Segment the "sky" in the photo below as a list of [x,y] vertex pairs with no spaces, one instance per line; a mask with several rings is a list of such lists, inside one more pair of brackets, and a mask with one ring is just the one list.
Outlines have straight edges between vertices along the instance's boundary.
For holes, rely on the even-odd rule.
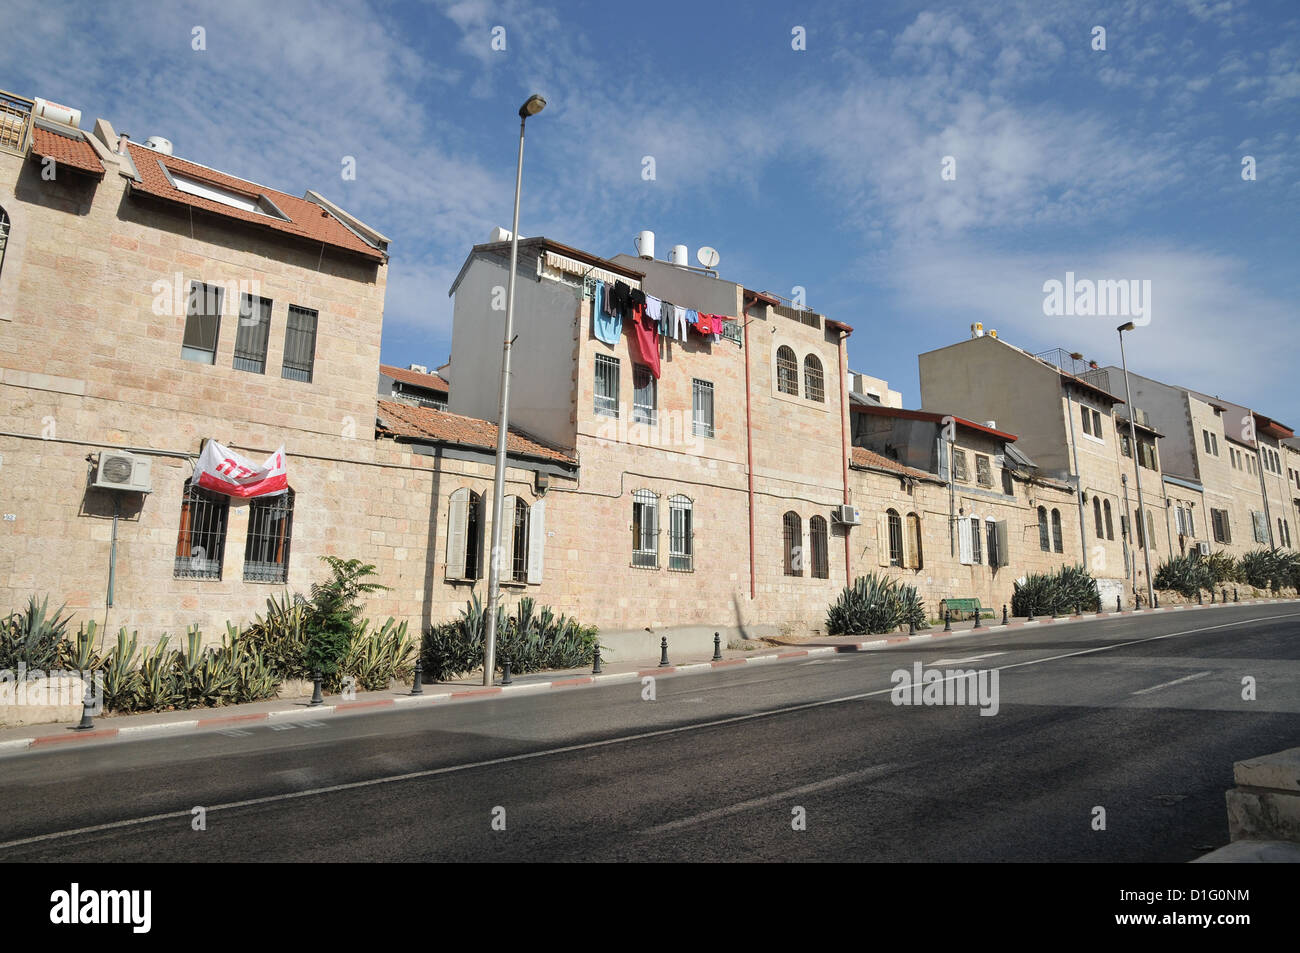
[[[888,380],[909,408],[921,406],[916,355],[966,338],[976,320],[1032,353],[1058,347],[1104,364],[1119,363],[1117,325],[1132,316],[1139,327],[1124,339],[1131,370],[1232,400],[1300,428],[1296,349],[1300,270],[1300,7],[1296,0],[1180,0],[770,3],[549,3],[544,0],[373,3],[243,0],[152,4],[7,0],[0,8],[0,88],[81,108],[83,129],[102,116],[138,141],[155,134],[173,140],[176,155],[297,195],[313,188],[392,239],[381,358],[387,363],[441,365],[451,354],[451,283],[470,250],[511,219],[520,103],[536,91],[549,105],[528,123],[520,229],[606,256],[629,252],[640,229],[654,230],[659,258],[674,244],[718,249],[722,277],[791,298],[851,326],[850,367]],[[1048,305],[1050,282],[1137,282],[1127,315],[1100,314],[1084,300],[1065,310]]]

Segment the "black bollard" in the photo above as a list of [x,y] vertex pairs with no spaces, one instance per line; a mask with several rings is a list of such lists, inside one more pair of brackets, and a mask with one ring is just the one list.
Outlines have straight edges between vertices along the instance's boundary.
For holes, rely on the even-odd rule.
[[1238,591],[1236,587],[1234,587],[1233,592],[1233,602],[1235,603],[1239,602]]
[[423,694],[423,677],[422,660],[417,658],[414,675],[414,679],[411,694],[416,695]]
[[1227,595],[1226,586],[1222,590],[1222,602],[1226,604],[1227,600]]
[[1027,621],[1031,622],[1035,621],[1034,608],[1032,600],[1029,604],[1028,609]]
[[1215,595],[1216,597],[1215,591],[1211,587],[1210,592],[1210,600],[1211,604],[1215,604]]
[[944,632],[951,632],[950,611],[951,610],[945,609],[944,614]]
[[1159,606],[1158,597],[1158,593],[1153,592],[1153,608],[1158,608]]
[[87,682],[85,693],[83,697],[83,711],[80,722],[77,726],[75,730],[86,730],[94,728],[91,712],[92,707],[94,707],[94,700],[92,691],[93,675],[92,676],[92,682]]
[[503,678],[502,685],[509,685],[513,683],[511,672],[511,664],[508,659],[503,662]]
[[909,618],[908,623],[908,635],[915,635],[915,625],[914,620]]
[[313,673],[314,689],[312,697],[308,706],[318,706],[323,704],[322,685],[322,680],[323,676],[321,671],[318,666]]
[[1198,605],[1203,605],[1203,597],[1202,592],[1198,587],[1197,595]]
[[661,659],[659,663],[659,667],[668,667],[670,664],[668,657],[668,641],[665,635],[661,640]]
[[594,646],[594,659],[592,673],[594,675],[602,673],[600,647],[598,643]]
[[723,657],[721,652],[720,643],[720,633],[715,632],[714,643],[714,652],[712,660],[722,660]]
[[1004,603],[1003,610],[1003,616],[1002,623],[1004,626],[1009,624],[1008,609],[1007,605]]
[[1116,612],[1121,614],[1122,610],[1121,597],[1117,594],[1116,601]]
[[978,629],[978,628],[982,627],[981,622],[981,610],[977,607],[974,614],[975,615],[974,628]]

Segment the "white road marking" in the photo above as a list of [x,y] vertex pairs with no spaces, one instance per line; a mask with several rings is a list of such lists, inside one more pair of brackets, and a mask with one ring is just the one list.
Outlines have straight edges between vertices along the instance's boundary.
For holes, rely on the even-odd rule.
[[641,831],[641,835],[653,835],[714,820],[731,815],[857,780],[887,773],[899,766],[886,764],[849,773],[736,804],[660,825]]
[[1005,654],[1001,652],[996,652],[968,657],[948,659],[948,658],[936,660],[930,663],[931,666],[935,666],[973,662],[995,657]]
[[1131,693],[1134,695],[1141,695],[1156,691],[1164,688],[1198,679],[1212,674],[1211,670],[1198,673],[1163,683]]
[[[411,780],[417,780],[482,768],[515,763],[642,740],[665,737],[856,701],[892,694],[893,686],[877,690],[693,724],[541,750],[481,761],[413,772],[208,806],[209,813],[359,789]],[[999,671],[1103,652],[1119,648],[1246,624],[1300,616],[1300,611],[1191,629],[1000,666]],[[182,810],[33,836],[0,843],[0,850],[109,830],[134,827],[159,821],[191,817],[190,808]]]

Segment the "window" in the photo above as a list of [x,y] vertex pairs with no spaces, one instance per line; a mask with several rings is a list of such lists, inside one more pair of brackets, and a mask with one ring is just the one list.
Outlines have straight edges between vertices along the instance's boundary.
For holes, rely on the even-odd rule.
[[237,331],[233,364],[234,369],[260,374],[264,374],[268,343],[272,303],[270,299],[246,295],[241,295],[240,314]]
[[820,516],[815,516],[810,519],[809,531],[812,554],[812,578],[829,579],[828,542],[828,529],[826,520]]
[[777,370],[777,386],[780,393],[798,396],[798,365],[794,351],[789,347],[784,345],[778,348],[776,356]]
[[1277,518],[1278,542],[1278,546],[1285,546],[1285,536],[1283,530],[1283,522],[1280,516]]
[[1037,507],[1040,549],[1045,552],[1050,551],[1051,547],[1049,532],[1048,515],[1045,507],[1041,506]]
[[1014,484],[1010,469],[1004,466],[1001,471],[1002,486],[1004,494],[1014,497]]
[[1063,553],[1062,524],[1060,510],[1054,508],[1051,513],[1052,519],[1053,549],[1055,553]]
[[1095,410],[1092,411],[1093,425],[1093,436],[1099,439],[1103,439],[1102,420],[1100,413]]
[[632,565],[641,568],[658,569],[658,496],[649,490],[642,489],[634,492],[633,497],[632,541],[633,549]]
[[1136,509],[1134,511],[1134,519],[1136,530],[1136,545],[1140,548],[1146,548],[1146,533],[1144,529],[1144,523],[1140,511]]
[[1254,456],[1245,457],[1248,471],[1251,475],[1256,475],[1256,465]]
[[670,527],[669,570],[693,571],[693,561],[692,501],[684,495],[675,495],[669,499],[670,515]]
[[230,498],[201,489],[192,482],[187,482],[183,493],[180,524],[174,563],[175,578],[221,579]]
[[445,577],[449,580],[478,580],[481,576],[481,560],[483,527],[482,496],[466,488],[460,488],[452,493],[449,497],[447,547]]
[[1252,511],[1251,514],[1254,542],[1263,544],[1268,542],[1268,529],[1265,514],[1258,511]]
[[969,478],[965,451],[953,448],[954,475],[954,479],[961,482],[968,482]]
[[969,529],[971,540],[971,549],[972,563],[978,565],[982,563],[981,538],[982,534],[982,527],[980,518],[974,516],[969,519]]
[[714,388],[711,382],[693,378],[693,414],[692,418],[694,435],[710,438],[715,437],[714,420]]
[[1120,434],[1121,450],[1123,456],[1131,458],[1132,456],[1132,447],[1129,435],[1125,434]]
[[649,367],[641,365],[634,365],[634,396],[632,416],[632,421],[652,424],[656,423],[657,407],[656,381]]
[[254,498],[250,501],[248,529],[246,540],[244,570],[244,581],[282,583],[287,582],[294,498],[292,489],[275,496]]
[[11,223],[8,215],[4,208],[0,206],[0,275],[2,275],[6,248],[11,228]]
[[1089,408],[1081,405],[1080,410],[1081,414],[1082,426],[1084,433],[1088,435],[1092,435],[1091,418],[1091,413]]
[[214,364],[219,332],[223,291],[219,286],[204,284],[196,281],[191,283],[187,304],[187,311],[182,350],[182,359],[199,363]]
[[985,455],[976,454],[977,483],[981,486],[988,487],[992,487],[993,483],[990,458]]
[[988,558],[987,562],[990,567],[997,567],[1005,564],[999,538],[999,523],[989,518],[985,523]]
[[902,567],[904,564],[902,524],[899,513],[891,508],[886,511],[888,539],[888,551],[889,565]]
[[823,369],[820,360],[814,355],[810,354],[805,357],[804,366],[805,397],[816,402],[824,402],[825,398]]
[[314,359],[318,317],[318,311],[290,305],[287,318],[282,373],[282,378],[310,383],[313,377]]
[[797,513],[790,511],[783,515],[784,557],[784,574],[788,576],[802,576],[802,534],[801,519]]
[[606,355],[598,354],[595,358],[594,388],[595,394],[594,414],[618,418],[619,414],[619,387],[620,363],[618,359]]
[[1139,439],[1137,447],[1138,449],[1138,463],[1145,468],[1154,470],[1157,469],[1155,446],[1153,442]]
[[1096,538],[1104,538],[1104,533],[1102,511],[1100,498],[1094,495],[1093,504]]
[[1195,538],[1196,535],[1195,530],[1192,509],[1189,507],[1183,507],[1182,510],[1184,517],[1185,534],[1190,538]]
[[1231,543],[1231,534],[1227,509],[1213,509],[1209,510],[1211,514],[1212,532],[1214,541],[1221,543]]
[[517,583],[527,583],[529,579],[529,508],[523,499],[516,496],[507,496],[503,501],[502,517],[504,550],[502,554],[504,561],[498,570],[502,579]]
[[910,550],[907,554],[908,568],[919,569],[923,568],[923,557],[920,515],[914,512],[907,515],[907,540],[910,544]]
[[1217,436],[1206,429],[1203,429],[1203,443],[1205,451],[1210,454],[1218,457]]
[[1112,541],[1115,539],[1113,529],[1111,505],[1107,499],[1103,503],[1103,509],[1106,532],[1106,538]]

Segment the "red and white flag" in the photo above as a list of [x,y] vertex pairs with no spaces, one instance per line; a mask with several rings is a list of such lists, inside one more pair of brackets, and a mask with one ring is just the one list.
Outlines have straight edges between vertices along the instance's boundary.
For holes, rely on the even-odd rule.
[[283,445],[260,465],[210,439],[203,446],[195,474],[197,485],[205,489],[231,496],[247,498],[283,494],[287,489],[287,470]]

